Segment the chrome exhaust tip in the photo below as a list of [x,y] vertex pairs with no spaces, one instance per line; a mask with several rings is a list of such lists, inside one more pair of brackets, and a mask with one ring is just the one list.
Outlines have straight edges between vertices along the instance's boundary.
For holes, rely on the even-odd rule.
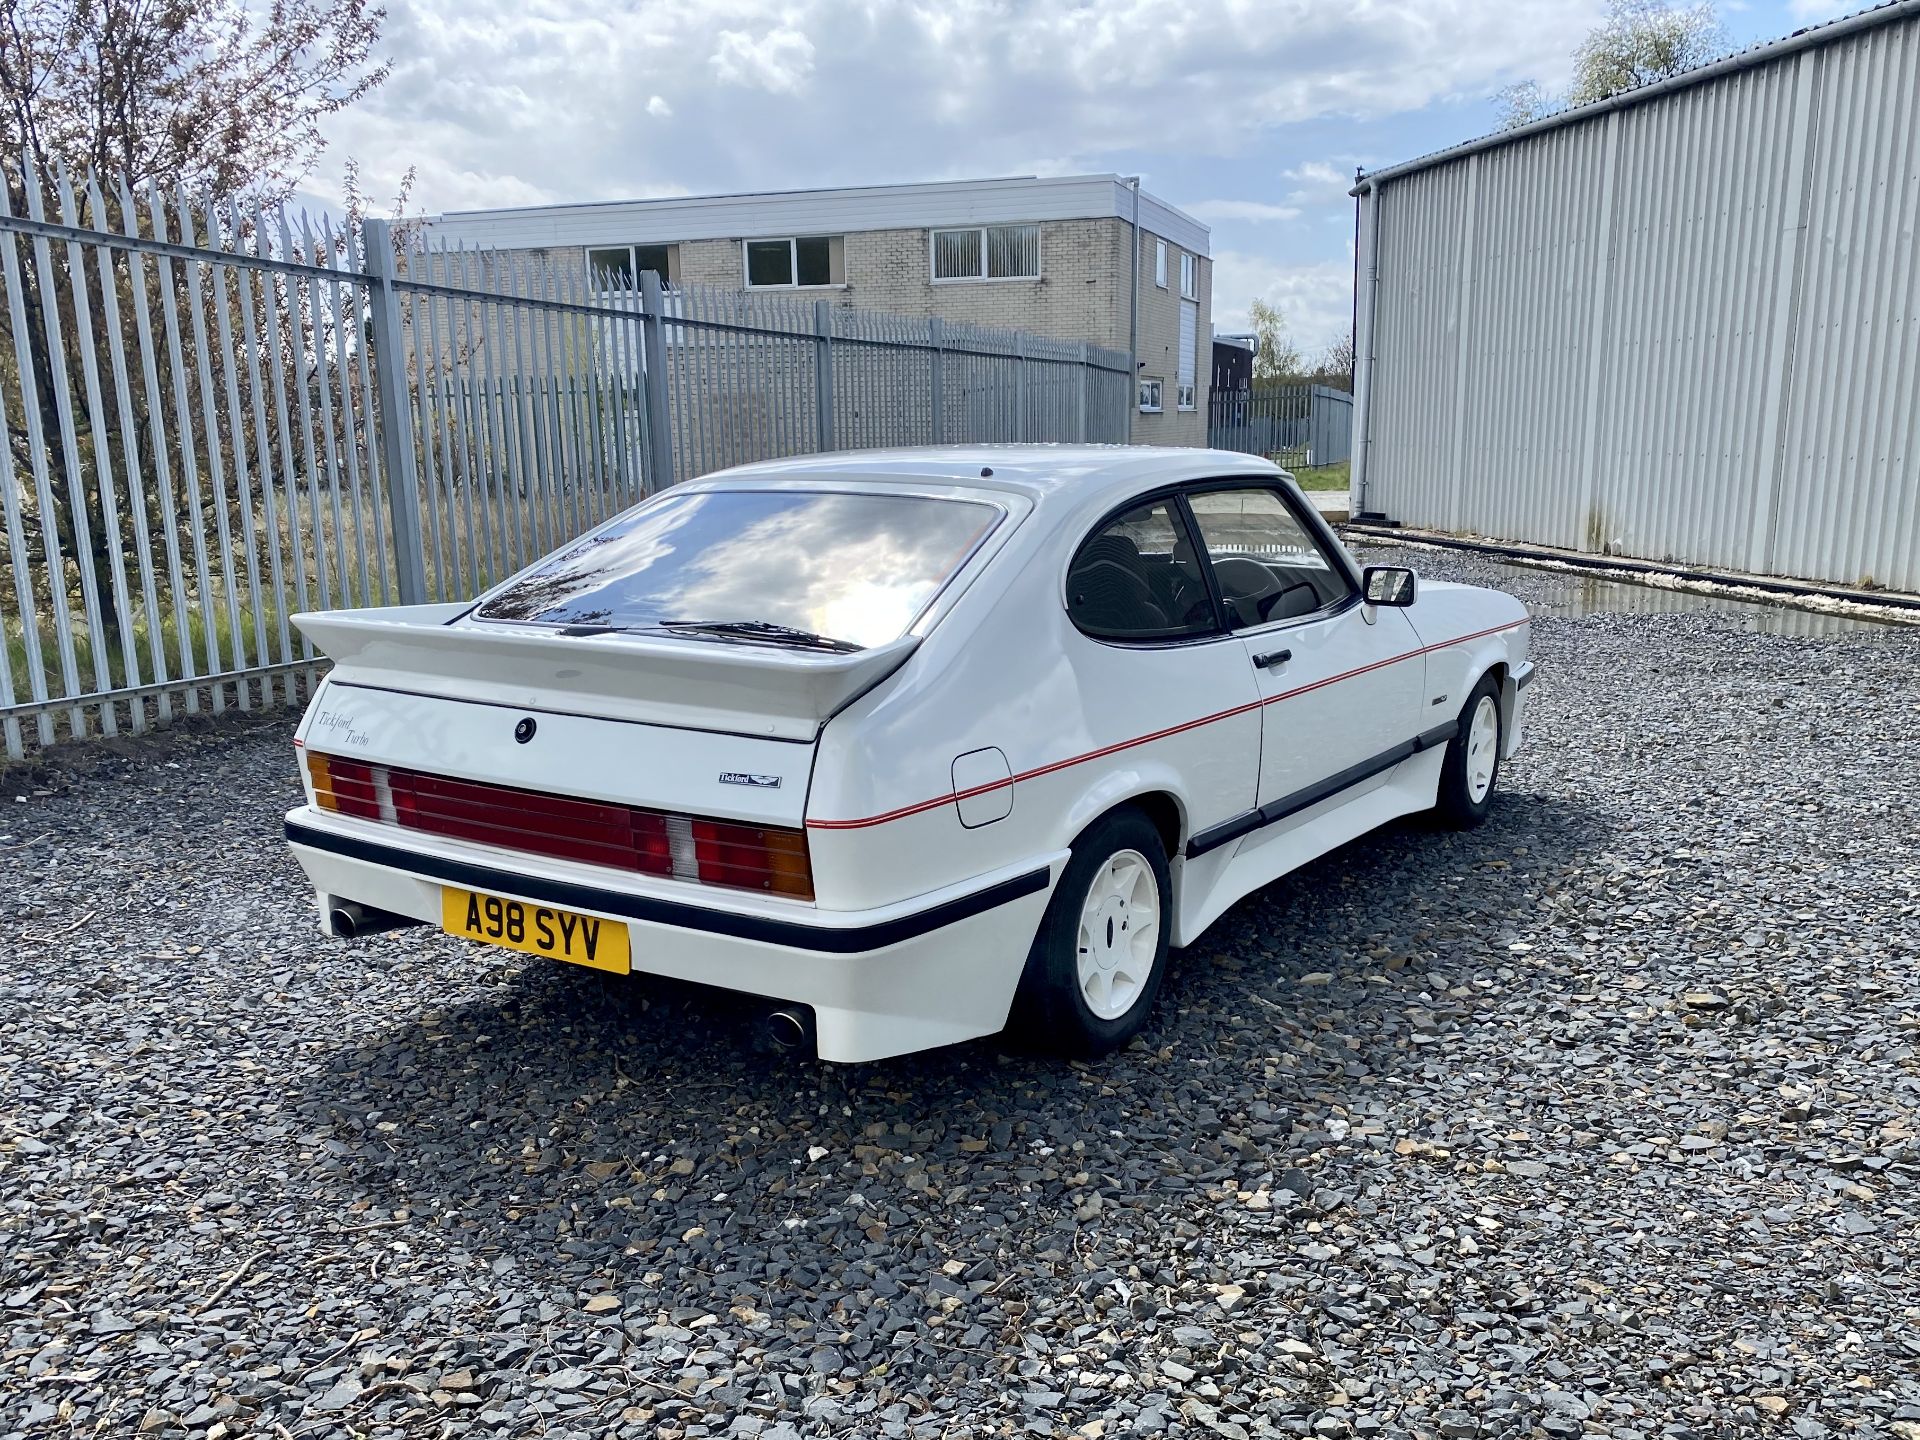
[[345,900],[334,900],[327,910],[329,932],[336,938],[350,940],[423,923],[412,918]]
[[797,1009],[783,1008],[771,1012],[767,1019],[767,1036],[774,1048],[785,1051],[793,1051],[811,1048],[813,1038],[811,1020],[808,1014]]

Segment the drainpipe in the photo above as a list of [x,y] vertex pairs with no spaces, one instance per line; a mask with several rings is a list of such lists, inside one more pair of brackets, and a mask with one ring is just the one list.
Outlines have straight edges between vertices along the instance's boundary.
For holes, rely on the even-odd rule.
[[1138,407],[1139,376],[1138,345],[1138,315],[1140,252],[1139,206],[1140,200],[1140,176],[1129,177],[1132,194],[1129,338],[1129,383],[1135,387],[1127,402],[1126,440],[1129,444],[1133,442],[1134,422]]
[[[1360,301],[1362,256],[1360,251],[1361,231],[1361,199],[1357,189],[1351,193],[1354,200],[1354,240],[1353,247],[1349,341],[1351,353],[1351,369],[1349,375],[1349,397],[1357,387]],[[1364,178],[1364,172],[1356,166],[1355,183],[1357,187]]]
[[1379,205],[1379,187],[1369,179],[1356,186],[1356,212],[1355,369],[1351,427],[1350,507],[1355,519],[1368,514],[1368,475],[1370,456],[1371,404],[1374,375],[1374,332],[1377,313]]

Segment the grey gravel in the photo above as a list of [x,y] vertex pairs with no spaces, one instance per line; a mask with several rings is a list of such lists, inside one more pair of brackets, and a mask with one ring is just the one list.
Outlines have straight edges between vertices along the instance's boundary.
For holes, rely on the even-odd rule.
[[[757,1007],[710,991],[599,978],[410,930],[347,946],[321,941],[277,827],[295,792],[289,721],[239,718],[72,752],[0,777],[0,1436],[694,1436],[896,1436],[1920,1436],[1920,858],[1915,857],[1920,633],[1769,634],[1724,610],[1541,619],[1530,739],[1490,824],[1464,836],[1404,825],[1356,843],[1238,906],[1177,963],[1150,1032],[1107,1062],[1071,1066],[981,1043],[871,1067],[831,1068],[755,1048]],[[1421,570],[1532,591],[1565,582],[1467,557],[1419,555]]]

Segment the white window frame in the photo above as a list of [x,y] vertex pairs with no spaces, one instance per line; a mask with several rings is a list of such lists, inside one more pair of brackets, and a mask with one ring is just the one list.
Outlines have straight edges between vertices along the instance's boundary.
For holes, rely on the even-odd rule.
[[[798,282],[797,239],[824,240],[831,246],[833,240],[840,239],[844,248],[844,236],[828,234],[800,234],[785,236],[760,236],[744,238],[740,241],[743,288],[750,290],[818,290],[845,289],[845,281],[814,284],[802,284]],[[786,284],[756,284],[751,280],[748,257],[748,245],[778,243],[783,241],[787,244],[789,256],[789,273],[795,278]],[[829,250],[829,272],[831,275],[831,249]]]
[[1166,240],[1155,238],[1155,283],[1158,288],[1166,289],[1168,282],[1168,246]]
[[1180,258],[1180,294],[1183,299],[1198,300],[1198,256],[1182,251]]
[[1196,384],[1176,385],[1176,409],[1182,412],[1190,412],[1196,410]]
[[[1137,400],[1140,413],[1149,414],[1157,414],[1164,413],[1164,380],[1159,376],[1141,376],[1137,383]],[[1147,389],[1152,386],[1153,403],[1147,403]]]
[[[1044,271],[1043,249],[1044,227],[1038,222],[1001,222],[994,224],[930,227],[927,233],[928,253],[928,272],[930,283],[935,285],[1001,283],[1033,283],[1041,279]],[[988,231],[995,228],[1029,228],[1035,228],[1035,251],[1036,271],[1033,275],[1011,276],[990,276],[986,273],[989,250]],[[941,277],[937,272],[937,236],[967,231],[978,233],[981,272],[977,275]]]

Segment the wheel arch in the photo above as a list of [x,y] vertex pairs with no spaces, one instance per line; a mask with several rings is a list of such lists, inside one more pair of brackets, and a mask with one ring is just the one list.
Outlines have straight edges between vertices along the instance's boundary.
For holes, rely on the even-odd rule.
[[1186,836],[1185,818],[1183,809],[1172,793],[1164,790],[1143,792],[1113,808],[1118,809],[1130,805],[1143,811],[1161,837],[1170,865],[1182,852]]
[[[1185,804],[1176,790],[1150,784],[1120,785],[1112,775],[1088,789],[1071,809],[1072,823],[1061,828],[1069,835],[1071,855],[1049,899],[1009,1009],[1009,1020],[1018,1030],[1051,1046],[1065,1042],[1069,1054],[1099,1054],[1126,1040],[1149,1013],[1166,971],[1167,955],[1177,928],[1178,888],[1173,879],[1185,830]],[[1121,1014],[1111,1016],[1089,1006],[1080,989],[1086,977],[1066,974],[1065,968],[1079,964],[1072,944],[1061,950],[1062,926],[1079,926],[1086,896],[1078,886],[1103,867],[1107,844],[1085,844],[1091,833],[1118,820],[1133,828],[1143,821],[1167,849],[1163,860],[1154,861],[1162,927],[1146,996]],[[1135,829],[1123,830],[1124,847],[1151,850],[1151,843]],[[1101,1026],[1128,1025],[1118,1035],[1102,1033]],[[1067,885],[1078,866],[1082,880]],[[1109,921],[1108,944],[1112,944],[1113,928]],[[1072,1018],[1084,1011],[1086,1020]]]
[[1503,734],[1511,721],[1513,693],[1510,666],[1506,657],[1501,656],[1481,670],[1468,690],[1469,695],[1490,677],[1495,681]]
[[[1496,699],[1499,710],[1503,758],[1510,753],[1506,739],[1513,734],[1518,704],[1518,687],[1515,676],[1515,668],[1506,654],[1482,658],[1476,656],[1477,669],[1471,684],[1466,687],[1466,694],[1471,696],[1488,677],[1496,682]],[[1465,724],[1464,701],[1460,723]]]
[[[1458,678],[1457,705],[1451,712],[1464,726],[1468,700],[1481,684],[1491,676],[1496,682],[1503,728],[1510,722],[1513,694],[1510,657],[1504,644],[1496,638],[1491,644],[1483,640],[1466,651],[1463,659],[1455,663],[1460,667],[1451,673]],[[1435,689],[1446,683],[1444,671],[1440,677],[1428,676]]]
[[1162,839],[1170,866],[1181,856],[1189,831],[1186,804],[1171,776],[1151,776],[1136,772],[1111,775],[1088,789],[1068,811],[1061,841],[1068,849],[1096,823],[1121,808],[1136,808],[1144,813]]
[[1184,848],[1190,833],[1188,806],[1174,774],[1132,769],[1108,775],[1086,790],[1068,812],[1060,844],[1070,850],[1091,827],[1118,810],[1133,809],[1142,812],[1163,841],[1171,881],[1165,901],[1176,934],[1178,930],[1185,869]]

